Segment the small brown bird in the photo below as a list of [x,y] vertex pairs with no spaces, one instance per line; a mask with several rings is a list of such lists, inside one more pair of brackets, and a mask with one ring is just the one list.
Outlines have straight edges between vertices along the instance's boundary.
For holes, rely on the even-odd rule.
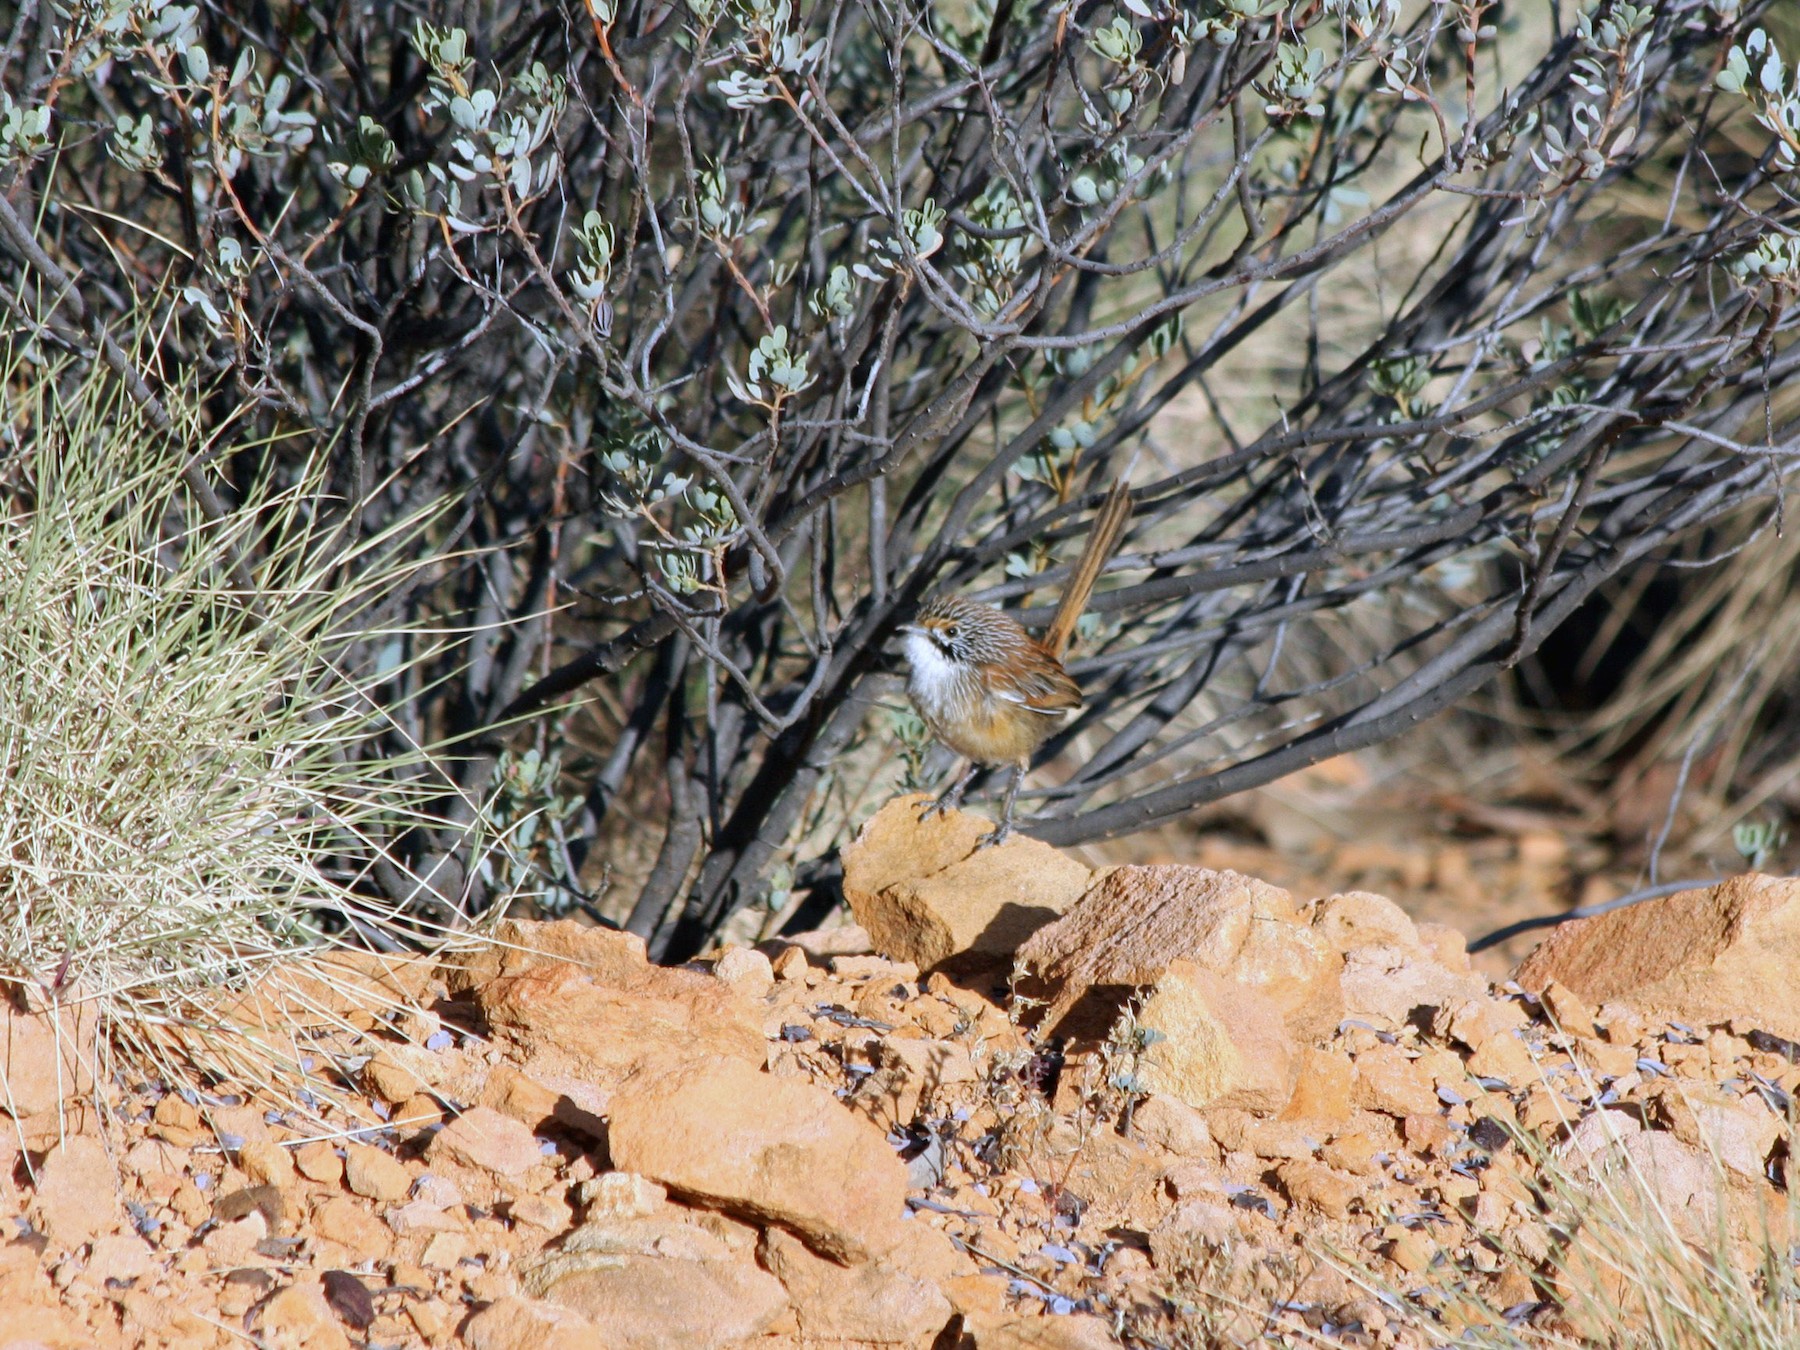
[[958,779],[924,811],[921,819],[956,808],[969,782],[983,765],[1009,764],[1013,767],[998,827],[981,841],[981,848],[997,844],[1009,837],[1016,794],[1034,752],[1082,701],[1081,690],[1064,668],[1062,658],[1101,571],[1117,545],[1130,515],[1129,486],[1122,480],[1113,486],[1096,516],[1083,551],[1042,640],[1033,639],[1017,621],[997,608],[958,596],[941,596],[925,602],[911,623],[901,625],[909,667],[908,694],[932,735],[971,762]]

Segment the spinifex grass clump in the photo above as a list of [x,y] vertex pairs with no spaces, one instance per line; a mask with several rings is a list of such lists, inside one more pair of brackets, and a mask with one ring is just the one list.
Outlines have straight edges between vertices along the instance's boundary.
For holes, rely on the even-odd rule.
[[187,1052],[205,999],[243,988],[281,956],[335,942],[388,946],[399,917],[367,881],[373,862],[431,785],[416,752],[374,759],[367,746],[406,744],[368,695],[377,679],[389,678],[401,635],[372,632],[377,607],[407,575],[380,562],[396,537],[424,526],[417,518],[345,556],[327,524],[343,513],[319,496],[317,474],[261,481],[217,519],[207,520],[181,476],[196,451],[254,451],[155,434],[104,370],[81,381],[13,358],[4,364],[13,454],[0,463],[0,878],[0,978],[34,999],[95,999],[114,1041],[167,1059],[180,1035]]

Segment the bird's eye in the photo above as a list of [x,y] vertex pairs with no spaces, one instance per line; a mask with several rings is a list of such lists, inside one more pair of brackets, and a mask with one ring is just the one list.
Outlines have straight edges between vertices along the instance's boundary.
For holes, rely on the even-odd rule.
[[950,640],[955,640],[958,634],[958,629],[955,624],[945,625],[943,632],[946,638]]

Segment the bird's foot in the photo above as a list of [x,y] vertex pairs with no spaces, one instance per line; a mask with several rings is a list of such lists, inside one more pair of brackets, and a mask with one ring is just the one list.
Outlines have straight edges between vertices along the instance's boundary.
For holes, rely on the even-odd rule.
[[946,815],[961,808],[962,790],[958,787],[947,791],[924,805],[919,812],[918,820],[923,823],[935,817]]
[[993,830],[985,835],[976,843],[974,851],[977,852],[1003,844],[1009,839],[1014,827],[1010,821],[1004,821]]

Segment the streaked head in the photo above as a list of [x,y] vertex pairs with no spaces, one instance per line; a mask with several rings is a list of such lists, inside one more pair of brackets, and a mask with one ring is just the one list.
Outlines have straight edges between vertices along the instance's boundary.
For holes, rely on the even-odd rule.
[[902,625],[908,659],[915,667],[928,657],[959,667],[970,665],[1013,664],[1032,661],[1039,650],[1024,628],[1010,615],[994,607],[952,594],[927,600],[909,624]]
[[990,622],[986,617],[1000,618],[1004,617],[990,607],[952,595],[936,597],[924,603],[911,621],[899,627],[906,636],[906,650],[909,661],[916,666],[934,659],[960,664],[976,659],[976,649],[983,630]]
[[968,716],[972,700],[979,702],[984,686],[983,665],[1004,655],[1007,630],[1016,630],[1022,640],[1029,641],[1013,620],[989,606],[952,595],[927,600],[910,622],[899,626],[904,638],[904,653],[909,666],[908,689],[914,703],[941,738]]

